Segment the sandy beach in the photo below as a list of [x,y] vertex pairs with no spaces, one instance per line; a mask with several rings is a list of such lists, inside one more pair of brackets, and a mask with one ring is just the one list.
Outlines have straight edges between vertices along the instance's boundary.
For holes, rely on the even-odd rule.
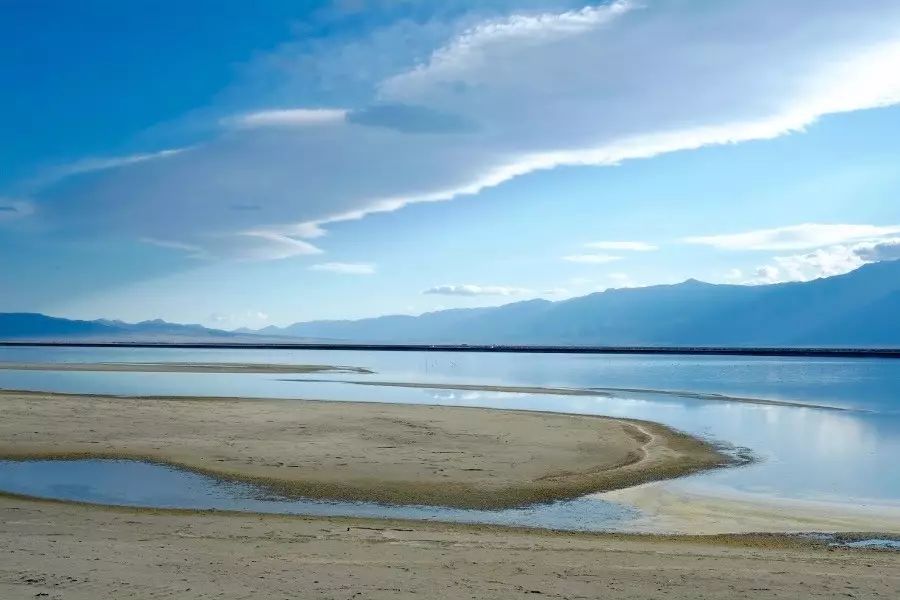
[[67,458],[90,457],[129,458],[163,462],[222,477],[258,483],[285,494],[303,497],[490,508],[509,507],[542,500],[572,497],[680,475],[727,463],[729,459],[706,443],[654,423],[589,416],[437,406],[263,399],[114,397],[0,391],[0,456],[7,458]]
[[521,598],[640,599],[896,598],[900,592],[900,553],[836,549],[775,537],[670,538],[556,533],[432,523],[107,509],[0,497],[0,596],[5,600],[48,599],[93,600],[132,598],[176,599],[319,598],[421,598],[480,599]]
[[[136,598],[465,598],[494,599],[525,596],[568,598],[894,598],[900,591],[900,553],[830,548],[827,543],[775,535],[663,536],[565,533],[500,527],[337,517],[306,517],[93,506],[0,495],[0,599],[42,598],[81,600]],[[102,456],[139,458],[186,466],[206,473],[267,484],[285,492],[336,497],[492,506],[622,487],[722,464],[724,457],[708,444],[652,423],[589,416],[436,406],[224,398],[112,397],[0,391],[0,456],[17,458]],[[648,508],[650,484],[610,492]],[[676,510],[688,510],[694,500],[670,501]],[[695,511],[695,525],[706,517]]]

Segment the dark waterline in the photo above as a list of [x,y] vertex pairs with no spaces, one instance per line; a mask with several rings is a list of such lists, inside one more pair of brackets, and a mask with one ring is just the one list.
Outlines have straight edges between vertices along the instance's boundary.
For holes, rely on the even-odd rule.
[[195,349],[272,350],[319,350],[385,352],[448,352],[550,354],[667,355],[685,355],[786,357],[877,358],[889,358],[900,359],[900,348],[837,348],[815,347],[695,347],[673,346],[587,346],[541,345],[415,344],[318,343],[253,343],[153,342],[112,342],[0,341],[0,347],[53,347]]

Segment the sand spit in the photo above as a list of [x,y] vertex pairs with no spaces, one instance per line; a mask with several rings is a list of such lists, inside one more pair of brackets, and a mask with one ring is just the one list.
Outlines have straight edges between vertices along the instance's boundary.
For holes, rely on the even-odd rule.
[[[673,390],[663,390],[644,388],[595,387],[583,388],[528,386],[512,386],[480,384],[430,383],[377,381],[363,380],[315,380],[356,385],[411,388],[512,393],[604,397],[612,397],[624,394],[649,394],[674,396],[699,400],[805,408],[840,411],[859,410],[820,404],[734,396],[714,393],[703,393]],[[308,382],[313,380],[305,379],[284,379],[284,381]]]
[[4,391],[0,395],[0,458],[128,458],[166,463],[212,475],[260,484],[283,494],[313,498],[484,508],[501,508],[616,489],[731,463],[730,459],[705,442],[654,423],[580,415],[436,406],[291,400],[116,397]]

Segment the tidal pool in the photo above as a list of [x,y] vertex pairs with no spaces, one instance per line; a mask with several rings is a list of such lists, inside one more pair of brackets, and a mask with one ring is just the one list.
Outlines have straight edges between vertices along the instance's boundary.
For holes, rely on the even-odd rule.
[[582,498],[501,510],[477,510],[427,506],[400,506],[358,502],[334,502],[287,498],[246,483],[221,480],[184,469],[132,460],[89,459],[85,460],[46,460],[0,461],[0,491],[42,498],[120,506],[213,510],[321,516],[373,517],[492,524],[565,530],[596,531],[623,529],[636,512],[621,505],[591,498]]

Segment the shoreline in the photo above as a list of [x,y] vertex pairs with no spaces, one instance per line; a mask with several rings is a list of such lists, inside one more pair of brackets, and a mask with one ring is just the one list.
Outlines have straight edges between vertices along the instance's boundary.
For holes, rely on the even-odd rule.
[[857,505],[819,500],[787,498],[693,486],[687,481],[670,481],[651,482],[628,488],[595,494],[596,498],[635,507],[643,514],[629,524],[636,533],[655,533],[664,532],[679,535],[697,535],[716,534],[723,530],[736,534],[742,534],[767,531],[789,534],[816,532],[839,533],[857,533],[863,531],[900,537],[900,504],[869,504]]
[[254,400],[211,398],[150,398],[2,391],[0,399],[5,418],[0,425],[0,458],[13,459],[119,458],[164,463],[220,478],[249,482],[290,497],[447,506],[461,508],[508,508],[546,501],[565,499],[734,464],[734,460],[708,443],[656,423],[586,415],[444,406],[292,400]]
[[393,344],[338,342],[239,342],[233,343],[195,342],[169,342],[96,340],[68,341],[48,339],[26,339],[0,339],[0,347],[46,347],[200,349],[334,350],[343,351],[436,352],[558,354],[660,355],[713,356],[863,358],[877,358],[900,359],[900,348],[894,347],[751,347],[729,346],[617,346],[458,344]]
[[340,383],[351,385],[383,387],[393,387],[419,389],[440,389],[464,391],[475,391],[528,394],[539,394],[615,398],[617,393],[656,394],[716,402],[730,402],[768,406],[776,406],[847,412],[867,412],[863,409],[842,407],[820,404],[725,395],[725,394],[638,388],[602,387],[579,388],[531,386],[511,386],[484,384],[433,383],[329,379],[299,379],[287,378],[280,381],[293,382],[317,382]]

